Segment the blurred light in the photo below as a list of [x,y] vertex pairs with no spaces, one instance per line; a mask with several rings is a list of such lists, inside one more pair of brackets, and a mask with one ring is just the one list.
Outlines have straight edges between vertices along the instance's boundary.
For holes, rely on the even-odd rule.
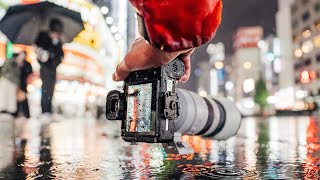
[[265,41],[261,40],[258,42],[258,47],[262,49],[266,47],[266,45]]
[[215,68],[218,69],[223,69],[224,65],[224,63],[219,61],[220,62],[216,62],[215,64]]
[[118,30],[116,26],[112,26],[110,30],[111,30],[112,33],[116,33]]
[[307,38],[311,36],[311,32],[308,28],[307,30],[305,30],[302,34],[304,38]]
[[290,88],[283,88],[276,92],[275,91],[275,96],[276,96],[278,100],[277,104],[275,104],[276,109],[290,109],[294,106],[295,100],[295,92],[293,87],[288,87]]
[[105,55],[106,53],[106,49],[102,48],[100,51],[100,54]]
[[228,80],[225,84],[225,89],[229,91],[233,89],[234,87],[234,86],[233,82],[229,81]]
[[234,102],[234,98],[232,96],[228,96],[227,99],[228,99],[233,102]]
[[316,72],[314,71],[310,71],[312,72],[309,72],[310,79],[312,80],[316,79]]
[[281,59],[277,58],[276,58],[273,64],[273,68],[275,72],[276,73],[280,73],[282,69]]
[[302,83],[309,83],[310,81],[310,76],[308,71],[303,71],[301,74],[301,75],[300,79]]
[[246,61],[243,65],[244,68],[248,70],[252,68],[252,63],[248,61]]
[[203,97],[206,97],[207,96],[207,92],[203,90],[201,91],[200,91],[199,95]]
[[252,100],[247,100],[245,101],[244,102],[244,107],[248,109],[253,109],[255,104],[254,105],[254,101]]
[[[218,73],[216,69],[212,68],[210,71],[210,94],[214,96],[218,95],[219,88],[219,84]],[[198,77],[199,77],[202,75],[200,74]]]
[[37,57],[36,53],[32,52],[31,54],[30,52],[30,58],[31,60],[35,60]]
[[319,31],[320,31],[320,22],[319,22],[315,24],[316,29]]
[[206,50],[206,52],[210,55],[212,55],[214,53],[215,45],[213,44],[209,44]]
[[34,81],[34,85],[37,87],[41,87],[42,85],[42,80],[40,79],[38,79]]
[[314,36],[313,40],[315,47],[320,48],[320,35],[319,35],[315,37]]
[[308,53],[312,51],[314,47],[313,44],[314,43],[310,40],[307,41],[302,44],[302,49],[303,53]]
[[280,56],[281,54],[280,39],[278,38],[274,38],[273,41],[273,52],[275,55],[276,56]]
[[123,47],[125,45],[124,40],[119,40],[118,43],[120,47]]
[[86,25],[85,23],[85,28],[88,32],[92,33],[94,30],[93,26],[91,26],[91,25],[87,23]]
[[115,34],[114,38],[116,39],[114,40],[118,40],[117,41],[121,39],[121,35],[118,33],[116,34]]
[[107,17],[106,19],[106,23],[109,24],[109,25],[113,23],[113,18],[111,17]]
[[302,50],[300,49],[296,49],[294,53],[296,58],[300,58],[303,54]]
[[33,92],[35,89],[34,85],[30,84],[28,85],[27,86],[27,91],[29,92]]
[[267,102],[270,104],[276,104],[278,101],[277,97],[273,96],[269,96],[267,99]]
[[108,7],[104,6],[102,7],[101,8],[101,13],[105,15],[109,12],[109,11]]
[[252,92],[255,88],[255,80],[252,78],[250,78],[243,81],[243,89],[244,93],[248,93]]
[[296,98],[299,99],[303,99],[301,98],[307,97],[307,91],[299,90],[296,92]]
[[269,52],[268,54],[267,52],[267,57],[268,61],[272,62],[275,58],[275,54],[271,52]]

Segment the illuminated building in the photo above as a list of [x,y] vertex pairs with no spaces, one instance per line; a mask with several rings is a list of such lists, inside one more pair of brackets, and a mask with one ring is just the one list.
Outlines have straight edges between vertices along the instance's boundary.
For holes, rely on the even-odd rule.
[[294,62],[294,84],[296,92],[302,90],[307,92],[308,96],[316,96],[320,94],[320,86],[319,82],[320,74],[320,12],[320,1],[316,0],[295,0],[291,7],[291,24],[292,34],[291,39],[293,43],[293,47],[291,52],[293,56]]
[[[253,98],[255,90],[255,82],[259,79],[261,72],[261,51],[257,44],[261,41],[263,35],[263,31],[262,27],[258,26],[252,27],[240,27],[237,31],[234,37],[234,42],[233,44],[235,51],[232,62],[232,68],[233,70],[231,79],[235,82],[235,101],[238,102],[238,106],[241,112],[248,115],[254,113],[254,105]],[[246,113],[247,110],[251,112]]]

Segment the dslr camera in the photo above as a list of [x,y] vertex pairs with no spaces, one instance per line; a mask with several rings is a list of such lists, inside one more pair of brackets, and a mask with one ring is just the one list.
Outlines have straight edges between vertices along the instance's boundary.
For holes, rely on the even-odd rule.
[[196,135],[217,140],[225,140],[235,135],[240,127],[241,121],[241,115],[235,104],[226,98],[208,97],[202,97],[195,93],[183,89],[175,88],[177,82],[185,72],[185,67],[183,61],[176,59],[167,64],[157,68],[133,72],[128,77],[125,82],[123,93],[115,90],[108,93],[106,107],[106,116],[108,120],[121,120],[121,135],[124,140],[133,143],[137,142],[158,143],[170,143],[174,140],[176,147],[180,147],[181,143],[175,143],[181,140],[181,135]]
[[133,72],[126,78],[124,87],[122,92],[116,90],[108,92],[106,107],[106,116],[108,120],[121,120],[121,135],[124,140],[129,142],[166,143],[172,142],[174,137],[174,122],[179,115],[180,107],[178,95],[175,91],[175,87],[177,82],[185,72],[185,67],[183,61],[176,59],[167,64],[157,68]]

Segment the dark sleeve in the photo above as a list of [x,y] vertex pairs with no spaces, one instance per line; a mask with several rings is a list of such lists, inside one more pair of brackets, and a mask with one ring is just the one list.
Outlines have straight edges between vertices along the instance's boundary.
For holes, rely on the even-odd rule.
[[25,69],[26,67],[25,71],[27,76],[30,76],[28,75],[32,74],[33,70],[32,71],[32,67],[30,63],[26,61],[25,64],[26,62]]
[[35,42],[35,44],[39,47],[46,47],[48,43],[48,34],[45,32],[40,32]]

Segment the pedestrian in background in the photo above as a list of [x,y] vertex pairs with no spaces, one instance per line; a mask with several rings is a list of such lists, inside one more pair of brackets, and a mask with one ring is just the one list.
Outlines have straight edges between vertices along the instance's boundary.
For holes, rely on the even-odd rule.
[[17,116],[20,114],[26,118],[30,118],[30,113],[28,101],[27,96],[27,82],[28,78],[32,73],[32,67],[30,63],[26,60],[26,57],[27,55],[25,51],[23,51],[19,53],[23,58],[18,59],[17,63],[18,63],[19,68],[20,72],[20,80],[18,92],[17,97]]
[[5,61],[1,69],[0,74],[0,113],[6,113],[12,115],[16,114],[17,108],[17,90],[19,83],[20,72],[17,61],[21,61],[25,58],[23,54],[14,54],[12,58]]
[[42,113],[49,115],[52,113],[52,99],[54,94],[54,90],[56,81],[56,69],[62,61],[64,54],[62,49],[62,45],[61,36],[63,32],[63,26],[62,22],[58,19],[52,19],[50,22],[50,32],[41,32],[38,37],[35,43],[36,49],[37,59],[40,65],[40,77],[42,81],[42,94],[41,101]]

